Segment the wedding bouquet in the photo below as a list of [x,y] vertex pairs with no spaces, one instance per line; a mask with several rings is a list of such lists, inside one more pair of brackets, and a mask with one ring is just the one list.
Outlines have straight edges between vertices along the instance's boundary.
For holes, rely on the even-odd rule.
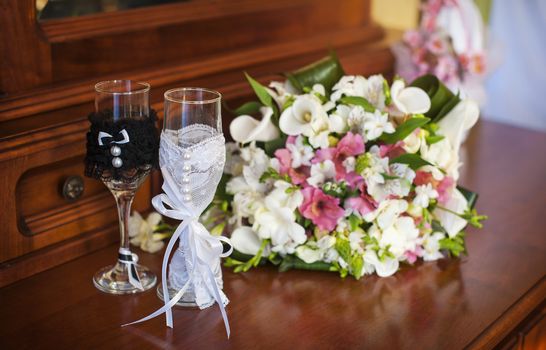
[[[259,100],[247,103],[234,111],[238,116],[230,124],[230,134],[237,143],[228,143],[225,173],[214,201],[204,219],[214,233],[231,232],[231,240],[235,251],[225,263],[239,272],[269,262],[279,266],[281,271],[293,268],[334,271],[357,278],[374,272],[381,276],[393,275],[402,263],[412,264],[420,258],[427,261],[443,258],[447,254],[458,256],[465,251],[465,227],[468,223],[479,228],[484,217],[477,214],[473,207],[476,196],[471,192],[457,187],[459,160],[458,154],[462,136],[477,120],[479,111],[475,103],[469,100],[461,100],[432,76],[421,77],[408,86],[398,78],[391,85],[380,75],[366,77],[346,75],[334,54],[319,62],[287,75],[287,82],[271,82],[268,88],[246,75]],[[261,119],[256,119],[250,115],[260,113]]]

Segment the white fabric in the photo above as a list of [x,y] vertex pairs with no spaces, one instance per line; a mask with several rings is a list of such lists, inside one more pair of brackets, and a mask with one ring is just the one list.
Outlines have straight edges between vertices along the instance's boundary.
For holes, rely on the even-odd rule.
[[[201,308],[205,308],[217,301],[223,318],[228,338],[231,332],[224,306],[229,302],[222,290],[221,278],[217,280],[214,273],[219,268],[220,258],[231,254],[232,248],[229,239],[225,237],[212,236],[198,220],[200,215],[211,202],[221,177],[225,161],[225,141],[223,135],[209,126],[197,124],[175,131],[163,132],[161,136],[160,153],[160,165],[164,180],[162,188],[164,193],[154,197],[152,203],[156,210],[164,216],[183,221],[178,227],[169,241],[163,260],[162,273],[163,294],[165,305],[150,315],[130,324],[144,322],[165,312],[167,326],[172,328],[173,324],[171,308],[188,292],[195,293],[197,305]],[[172,285],[180,289],[174,297],[170,299],[167,286],[167,264],[175,243],[180,237],[181,254],[176,252],[170,267],[171,271],[169,279]],[[191,201],[184,201],[183,189],[189,185]],[[229,251],[223,254],[223,241],[231,247]],[[185,176],[190,178],[189,184],[183,182]],[[189,165],[189,171],[183,171]]]

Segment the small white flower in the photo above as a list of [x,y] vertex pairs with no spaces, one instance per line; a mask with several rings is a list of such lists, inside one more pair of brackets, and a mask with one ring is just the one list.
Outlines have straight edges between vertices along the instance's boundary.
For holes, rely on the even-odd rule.
[[330,126],[330,130],[337,133],[342,134],[347,132],[349,128],[348,123],[348,118],[352,107],[345,105],[338,105],[333,113],[330,114],[329,118]]
[[374,140],[380,137],[384,132],[389,134],[394,133],[395,129],[393,125],[388,120],[388,114],[382,113],[378,110],[373,113],[366,113],[363,124],[363,129],[367,140]]
[[389,251],[398,259],[402,259],[406,251],[414,251],[418,243],[419,230],[415,226],[414,221],[411,217],[403,216],[396,218],[393,222],[393,224],[383,230],[380,241],[379,240],[380,246],[384,248],[389,247]]
[[451,176],[454,180],[458,179],[459,155],[451,146],[447,139],[443,139],[431,145],[427,145],[425,141],[421,143],[420,152],[422,158],[427,161],[444,170],[447,175]]
[[333,103],[340,99],[343,95],[348,96],[355,96],[364,97],[367,87],[367,81],[365,77],[359,76],[344,76],[332,87],[332,93],[330,99]]
[[296,255],[306,263],[313,263],[317,261],[324,260],[329,253],[329,252],[335,244],[335,238],[331,236],[327,235],[316,241],[308,241],[305,245],[301,245],[296,248]]
[[427,208],[431,199],[439,198],[438,197],[438,192],[434,189],[430,183],[427,183],[429,184],[417,186],[415,189],[416,195],[413,201],[414,206],[419,206],[423,208]]
[[356,161],[355,157],[351,156],[349,157],[347,157],[342,163],[342,164],[347,172],[353,172],[355,169]]
[[351,232],[348,237],[350,245],[352,251],[358,253],[358,254],[362,254],[364,253],[362,237],[364,236],[362,232]]
[[291,164],[293,168],[297,168],[303,165],[307,166],[311,166],[311,160],[314,156],[313,150],[310,146],[303,144],[303,137],[300,135],[296,137],[294,144],[287,144],[287,149],[291,152],[292,164]]
[[418,152],[421,146],[421,142],[424,142],[423,137],[424,137],[424,133],[425,132],[421,131],[417,133],[415,132],[410,133],[403,141],[403,149],[408,153],[412,153],[410,154],[416,153]]
[[295,222],[295,216],[294,211],[303,202],[303,196],[300,191],[293,191],[289,193],[286,191],[291,185],[283,181],[276,181],[274,190],[265,197],[263,208],[254,213],[254,220],[253,229],[261,239],[271,239],[273,250],[284,254],[293,252],[297,245],[304,243],[307,238],[305,234],[305,230],[302,226]]
[[385,95],[383,87],[384,79],[383,75],[373,75],[367,78],[367,87],[364,92],[364,97],[375,107],[380,110],[383,110],[385,107]]
[[159,224],[163,217],[157,212],[151,212],[145,221],[140,214],[135,210],[132,215],[129,217],[128,226],[129,235],[131,244],[138,246],[144,251],[154,253],[162,249],[164,245],[163,241],[154,239],[153,234],[155,227]]
[[419,88],[415,87],[405,87],[405,84],[403,80],[397,79],[393,83],[391,87],[391,99],[397,109],[404,115],[426,113],[430,108],[431,102],[426,92]]
[[370,265],[374,267],[376,272],[378,276],[383,277],[387,277],[392,275],[398,270],[399,266],[399,262],[397,259],[386,257],[382,260],[379,259],[376,252],[372,250],[367,250],[364,255],[364,259],[365,263]]
[[397,200],[385,200],[380,203],[377,209],[372,212],[368,213],[364,216],[364,220],[368,222],[376,221],[377,224],[380,229],[385,229],[393,225],[396,218],[402,213],[406,211],[408,207],[408,203],[404,200]]
[[319,163],[312,164],[310,171],[310,177],[306,179],[308,184],[314,187],[318,187],[322,185],[326,181],[334,178],[336,173],[334,163],[330,160],[326,160]]
[[432,261],[437,260],[443,258],[443,255],[440,250],[440,240],[446,236],[440,232],[435,232],[425,236],[423,240],[423,245],[424,251],[422,256],[424,261]]
[[356,133],[360,134],[364,133],[363,125],[366,117],[367,112],[360,106],[356,106],[351,108],[348,115],[347,120],[347,125],[350,130]]
[[266,88],[267,92],[271,95],[277,104],[280,110],[288,100],[298,93],[296,89],[292,86],[289,80],[287,80],[283,83],[274,81],[269,84],[269,88]]

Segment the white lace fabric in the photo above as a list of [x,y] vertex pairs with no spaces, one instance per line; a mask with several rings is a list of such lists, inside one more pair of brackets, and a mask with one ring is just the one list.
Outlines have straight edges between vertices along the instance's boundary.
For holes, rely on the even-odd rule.
[[[182,194],[186,185],[183,181],[184,176],[188,176],[190,181],[189,185],[192,209],[198,214],[202,213],[212,201],[223,172],[225,161],[225,140],[223,134],[209,126],[201,124],[195,124],[179,130],[164,130],[161,135],[159,160],[161,169],[169,172]],[[184,172],[184,165],[191,168],[189,172]]]

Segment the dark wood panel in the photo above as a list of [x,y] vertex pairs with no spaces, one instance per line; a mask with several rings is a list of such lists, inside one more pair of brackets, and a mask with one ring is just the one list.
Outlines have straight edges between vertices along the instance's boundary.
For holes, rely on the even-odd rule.
[[[140,325],[123,328],[119,325],[146,315],[161,305],[154,290],[132,296],[115,296],[103,294],[93,287],[90,277],[97,269],[111,262],[116,253],[116,245],[0,289],[0,345],[6,349],[46,348],[139,349],[176,348],[199,349],[363,349],[490,349],[502,343],[502,339],[522,325],[517,319],[525,320],[543,305],[546,295],[546,243],[542,224],[546,197],[537,192],[546,177],[546,159],[540,155],[546,144],[546,135],[489,122],[483,122],[473,131],[465,148],[468,155],[462,183],[481,193],[477,208],[490,216],[483,230],[468,229],[469,256],[459,259],[447,259],[404,268],[397,275],[387,278],[365,277],[359,281],[349,278],[343,280],[335,273],[301,271],[278,272],[273,268],[256,269],[246,274],[235,274],[224,268],[224,286],[230,301],[227,309],[232,331],[231,339],[226,339],[221,317],[216,307],[204,310],[177,308],[174,312],[174,330],[167,329],[162,316]],[[156,272],[160,270],[162,256],[139,252],[142,261]],[[538,334],[539,344],[544,342],[544,334]]]

